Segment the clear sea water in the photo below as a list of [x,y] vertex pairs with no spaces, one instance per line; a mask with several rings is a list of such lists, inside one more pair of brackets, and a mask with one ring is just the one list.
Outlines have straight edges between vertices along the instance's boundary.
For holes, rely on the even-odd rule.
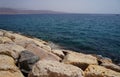
[[37,37],[44,40],[50,41],[63,47],[66,49],[71,49],[79,52],[96,54],[111,58],[114,62],[119,63],[120,63],[120,15],[116,15],[112,14],[111,16],[109,13],[109,15],[87,14],[41,14],[39,15],[0,15],[0,29],[11,30],[9,31],[19,32],[28,35],[32,36]]

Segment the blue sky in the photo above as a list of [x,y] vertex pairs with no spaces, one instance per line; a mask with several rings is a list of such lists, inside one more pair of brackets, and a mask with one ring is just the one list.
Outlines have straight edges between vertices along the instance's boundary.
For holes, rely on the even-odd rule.
[[7,7],[11,8],[26,9],[41,10],[48,10],[61,11],[65,12],[78,13],[109,13],[116,14],[120,14],[120,0],[0,0],[0,7]]

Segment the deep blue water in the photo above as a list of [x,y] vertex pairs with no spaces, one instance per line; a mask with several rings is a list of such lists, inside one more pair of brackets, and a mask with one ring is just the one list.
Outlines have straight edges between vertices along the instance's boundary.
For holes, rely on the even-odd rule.
[[89,53],[102,55],[113,59],[114,62],[120,63],[120,15],[98,15],[80,14],[68,14],[62,15],[52,14],[46,15],[48,14],[41,14],[39,15],[0,15],[0,29],[10,30],[11,31],[20,32],[24,34],[32,36],[37,37],[44,40],[51,41],[64,47],[67,49],[71,49],[75,50],[79,52]]

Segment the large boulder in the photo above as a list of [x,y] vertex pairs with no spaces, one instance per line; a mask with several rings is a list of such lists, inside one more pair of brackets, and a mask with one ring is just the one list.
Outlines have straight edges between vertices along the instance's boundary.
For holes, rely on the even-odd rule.
[[91,55],[83,54],[81,53],[71,52],[67,54],[64,58],[62,62],[64,63],[71,64],[72,64],[81,68],[84,70],[86,69],[88,65],[93,64],[93,65],[98,64],[97,59],[98,58],[96,58]]
[[83,71],[79,68],[72,65],[66,64],[61,63],[56,61],[52,61],[42,60],[44,61],[40,61],[34,65],[32,70],[28,77],[85,77],[83,75]]
[[16,60],[18,59],[16,58],[18,58],[21,51],[26,50],[24,48],[18,45],[14,44],[0,44],[0,54],[4,54],[8,55],[12,57]]
[[0,77],[25,77],[23,75],[17,67],[16,68],[15,62],[13,58],[9,56],[0,54]]
[[35,44],[30,44],[25,48],[30,51],[36,55],[40,57],[41,61],[42,59],[51,60],[60,61],[62,59],[60,57],[56,56],[57,55],[50,53],[52,52],[49,52],[44,49],[40,47]]
[[114,71],[101,66],[95,65],[89,65],[87,69],[84,71],[85,75],[85,77],[120,77],[120,73],[118,72],[116,72]]
[[23,50],[20,54],[20,55],[19,59],[18,64],[21,70],[24,74],[28,74],[31,70],[33,65],[38,61],[39,61],[39,57],[33,54],[33,53],[26,50],[24,52]]
[[117,72],[120,72],[120,66],[116,65],[112,63],[102,63],[101,65],[109,69],[113,70]]
[[2,37],[4,36],[0,37],[0,44],[9,43],[11,43],[13,41],[7,37]]

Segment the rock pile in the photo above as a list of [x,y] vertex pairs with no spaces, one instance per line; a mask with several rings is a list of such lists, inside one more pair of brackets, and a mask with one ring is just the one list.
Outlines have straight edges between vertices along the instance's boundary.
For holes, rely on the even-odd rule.
[[58,49],[51,47],[50,47],[49,43],[46,42],[36,38],[30,38],[17,33],[9,32],[11,31],[0,30],[0,77],[120,77],[120,66],[117,65],[113,63],[111,59],[102,57],[100,56],[89,54],[78,53],[74,51],[66,50],[62,49]]

